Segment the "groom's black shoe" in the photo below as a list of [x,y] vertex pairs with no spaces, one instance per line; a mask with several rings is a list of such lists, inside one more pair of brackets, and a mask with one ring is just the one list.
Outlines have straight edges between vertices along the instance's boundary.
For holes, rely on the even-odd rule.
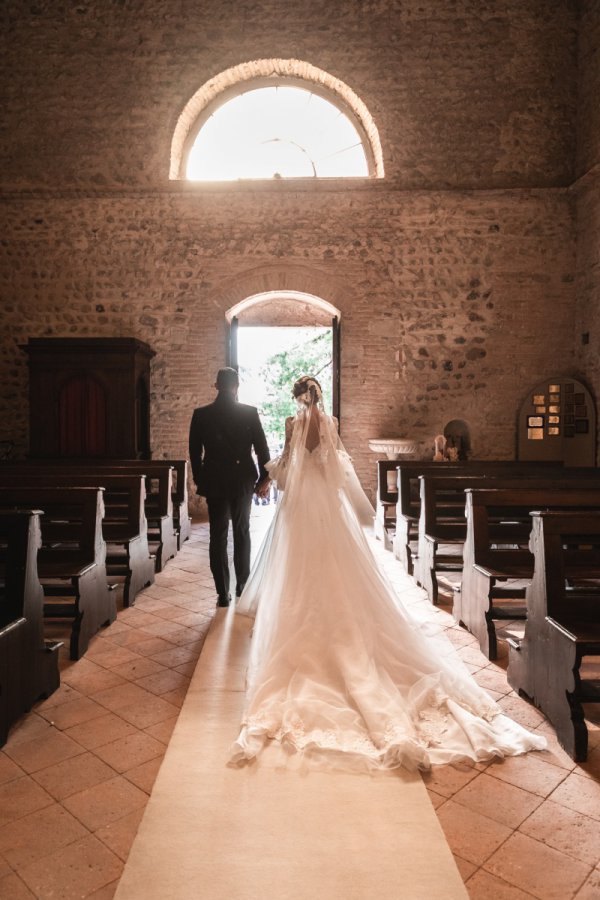
[[237,584],[236,587],[235,593],[237,598],[239,598],[244,590],[245,584]]
[[219,595],[217,599],[217,607],[228,607],[231,601],[231,597],[228,593],[228,595]]

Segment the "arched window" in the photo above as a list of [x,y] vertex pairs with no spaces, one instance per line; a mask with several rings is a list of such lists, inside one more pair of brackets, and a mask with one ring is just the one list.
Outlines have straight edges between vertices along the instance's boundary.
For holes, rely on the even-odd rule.
[[314,177],[369,177],[369,170],[363,142],[353,122],[337,105],[305,88],[282,84],[249,89],[214,109],[200,129],[190,151],[187,162],[187,178],[193,180],[218,180]]
[[170,171],[171,179],[214,181],[247,179],[339,177],[383,177],[383,158],[377,128],[365,104],[347,85],[320,69],[299,60],[268,59],[248,62],[224,71],[202,86],[187,103],[178,120],[172,139]]

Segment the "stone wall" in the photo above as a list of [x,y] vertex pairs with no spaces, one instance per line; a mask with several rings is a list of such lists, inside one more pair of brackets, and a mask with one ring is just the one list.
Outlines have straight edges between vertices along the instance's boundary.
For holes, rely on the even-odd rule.
[[[516,412],[530,386],[560,370],[572,372],[575,317],[575,198],[569,192],[575,160],[576,74],[576,3],[539,0],[370,0],[365,3],[257,0],[90,2],[69,5],[40,1],[33,3],[10,2],[5,13],[8,51],[1,64],[7,89],[0,173],[4,219],[1,242],[0,437],[11,437],[22,451],[27,445],[27,371],[20,345],[33,335],[123,335],[147,341],[158,354],[153,362],[152,441],[155,456],[184,454],[191,408],[210,399],[214,371],[224,361],[225,310],[246,297],[264,290],[297,290],[319,295],[342,310],[342,435],[368,488],[373,488],[374,456],[367,448],[368,438],[401,434],[429,439],[451,418],[467,420],[475,456],[513,456]],[[168,182],[170,142],[180,112],[204,81],[245,60],[271,57],[304,59],[346,82],[367,105],[379,128],[387,178],[363,183],[284,182],[206,187]]]
[[575,338],[575,352],[578,370],[584,374],[597,402],[600,397],[600,192],[600,64],[600,4],[595,0],[586,0],[582,3],[579,48],[579,82],[577,148],[577,179],[572,191],[576,203],[577,243],[577,312]]
[[83,0],[79,3],[58,3],[53,0],[8,0],[3,18],[7,49],[1,64],[8,87],[4,108],[1,184],[18,188],[46,186],[146,186],[162,184],[167,176],[171,138],[178,116],[194,92],[220,72],[245,61],[266,58],[292,58],[307,61],[347,83],[365,103],[379,126],[387,176],[405,187],[488,187],[565,185],[572,180],[576,91],[576,0],[349,0],[202,0]]
[[399,435],[432,438],[453,417],[470,422],[474,455],[509,457],[515,452],[515,413],[530,385],[556,372],[557,358],[569,369],[565,338],[573,329],[574,249],[569,205],[563,191],[519,191],[421,194],[380,189],[360,191],[213,191],[204,193],[58,199],[19,197],[5,203],[10,238],[0,320],[6,339],[1,350],[12,388],[0,397],[0,423],[25,446],[27,425],[25,358],[17,345],[33,335],[133,335],[149,343],[157,353],[153,366],[152,440],[155,455],[184,453],[191,408],[211,398],[214,372],[223,362],[227,309],[245,297],[266,290],[294,289],[322,296],[342,312],[342,435],[370,486],[374,459],[367,449],[368,438]]

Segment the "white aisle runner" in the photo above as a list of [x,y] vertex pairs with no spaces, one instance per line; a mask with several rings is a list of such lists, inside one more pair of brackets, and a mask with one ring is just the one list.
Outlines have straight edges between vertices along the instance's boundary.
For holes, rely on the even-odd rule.
[[237,770],[226,766],[229,746],[236,737],[244,701],[244,680],[251,622],[229,610],[217,611],[115,897],[120,900],[363,900],[466,900],[467,894],[420,776],[399,771],[370,775],[301,770],[291,765],[279,747],[267,750],[255,765]]

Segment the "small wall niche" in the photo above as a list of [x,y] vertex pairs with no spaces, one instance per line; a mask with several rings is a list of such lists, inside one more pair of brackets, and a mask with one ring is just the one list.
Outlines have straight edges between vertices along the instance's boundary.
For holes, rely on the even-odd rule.
[[563,376],[556,376],[538,384],[526,395],[519,412],[517,459],[529,461],[557,461],[569,466],[596,466],[596,411],[593,399],[588,389],[579,381]]

